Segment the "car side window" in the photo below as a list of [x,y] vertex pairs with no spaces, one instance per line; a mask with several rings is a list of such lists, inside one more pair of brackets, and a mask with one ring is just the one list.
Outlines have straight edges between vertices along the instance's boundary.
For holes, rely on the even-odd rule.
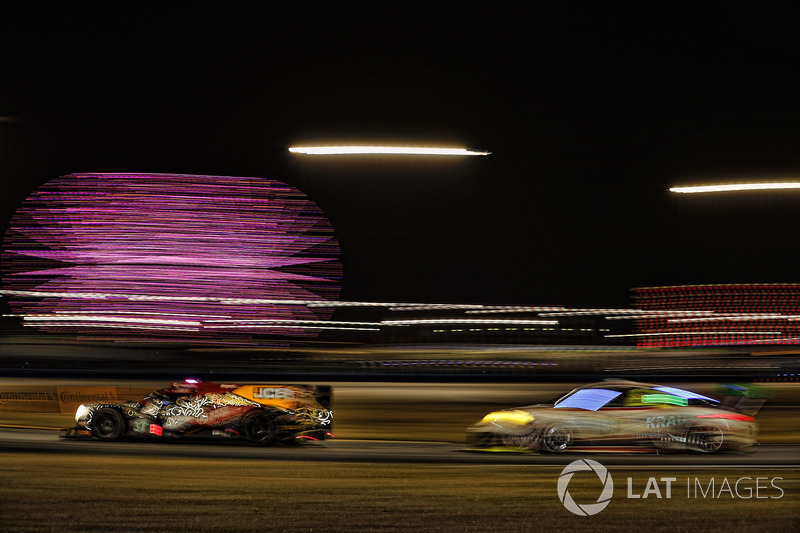
[[603,406],[603,408],[617,408],[625,406],[624,401],[625,395],[621,394],[612,399]]
[[648,396],[659,394],[659,392],[651,389],[631,389],[626,392],[624,396],[624,407],[651,407],[653,406],[652,402],[645,401]]

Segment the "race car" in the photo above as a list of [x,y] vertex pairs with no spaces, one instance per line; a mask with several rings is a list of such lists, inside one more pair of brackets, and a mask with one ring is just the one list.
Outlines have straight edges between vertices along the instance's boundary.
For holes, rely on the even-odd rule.
[[323,440],[332,437],[333,413],[331,406],[331,386],[218,384],[189,379],[148,394],[138,401],[103,402],[80,405],[75,414],[76,426],[65,431],[65,437],[88,437],[108,441],[129,438],[167,439],[188,437],[242,439],[257,445],[267,446],[279,443],[298,443],[308,440]]
[[756,444],[759,426],[753,416],[710,397],[673,387],[619,380],[589,384],[575,389],[550,404],[540,404],[492,412],[467,429],[466,442],[469,449],[488,451],[537,451],[553,453],[594,450],[637,451],[655,449],[711,453],[723,450],[745,449]]

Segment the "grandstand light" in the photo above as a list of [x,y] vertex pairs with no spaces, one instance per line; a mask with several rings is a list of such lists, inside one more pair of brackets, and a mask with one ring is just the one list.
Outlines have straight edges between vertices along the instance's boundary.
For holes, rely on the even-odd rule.
[[694,186],[671,187],[668,191],[681,194],[720,192],[748,191],[757,190],[770,190],[793,189],[800,189],[800,182],[769,182],[759,183],[754,183],[720,184],[716,185]]
[[517,320],[495,319],[430,319],[408,320],[389,320],[381,321],[381,324],[392,326],[401,326],[433,324],[515,324],[538,325],[558,325],[558,320]]
[[489,155],[491,152],[470,150],[465,148],[427,147],[401,146],[378,146],[356,145],[349,145],[347,146],[308,146],[290,147],[289,151],[293,153],[297,153],[309,155],[366,155],[370,154],[395,155],[434,155],[457,156],[481,156]]

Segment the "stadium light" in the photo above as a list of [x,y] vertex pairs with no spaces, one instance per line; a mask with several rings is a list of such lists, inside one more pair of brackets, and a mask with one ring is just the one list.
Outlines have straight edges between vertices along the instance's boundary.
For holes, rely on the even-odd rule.
[[673,187],[668,190],[671,192],[685,194],[717,192],[749,191],[752,190],[769,190],[792,189],[800,189],[800,182],[767,182],[763,183],[748,183],[726,184],[699,186],[693,186]]
[[374,146],[351,145],[347,146],[308,146],[290,147],[289,152],[311,155],[355,155],[378,154],[401,155],[432,155],[465,156],[489,155],[491,152],[483,151],[476,151],[463,148],[424,147],[402,146]]

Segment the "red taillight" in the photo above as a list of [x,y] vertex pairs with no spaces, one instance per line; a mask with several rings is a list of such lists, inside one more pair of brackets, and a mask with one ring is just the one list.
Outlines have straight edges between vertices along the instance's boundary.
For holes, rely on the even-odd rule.
[[722,419],[740,421],[752,421],[755,419],[752,417],[747,415],[735,413],[719,413],[721,414],[698,415],[697,418],[703,418]]
[[163,430],[161,426],[155,424],[151,424],[149,430],[150,433],[158,436],[162,436],[163,432]]
[[335,438],[333,434],[330,432],[326,432],[326,435],[331,438]]

